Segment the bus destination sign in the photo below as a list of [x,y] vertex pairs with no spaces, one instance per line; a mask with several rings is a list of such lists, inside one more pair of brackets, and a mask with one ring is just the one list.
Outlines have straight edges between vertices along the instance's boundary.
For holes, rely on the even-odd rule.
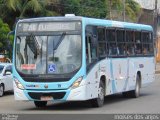
[[81,28],[81,22],[32,22],[28,23],[19,23],[18,26],[18,32],[43,32],[47,31],[45,32],[60,31],[69,31],[80,30]]

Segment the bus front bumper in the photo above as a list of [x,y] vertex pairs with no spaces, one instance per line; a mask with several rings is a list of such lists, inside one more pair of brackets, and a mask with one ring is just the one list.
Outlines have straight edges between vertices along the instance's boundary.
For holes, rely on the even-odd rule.
[[85,90],[86,92],[86,85],[82,86],[80,86],[74,89],[70,89],[70,88],[66,90],[22,90],[18,88],[17,87],[14,82],[14,94],[15,100],[33,101],[77,101],[81,100],[79,101],[87,100]]

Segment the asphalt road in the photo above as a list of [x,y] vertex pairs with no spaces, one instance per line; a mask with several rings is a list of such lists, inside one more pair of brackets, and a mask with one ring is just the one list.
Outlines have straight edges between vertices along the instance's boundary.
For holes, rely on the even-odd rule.
[[4,113],[23,114],[21,113],[28,114],[105,114],[132,113],[160,113],[160,75],[156,75],[156,79],[153,84],[147,87],[141,89],[141,96],[138,98],[125,98],[120,94],[109,96],[106,97],[104,106],[100,108],[92,108],[90,104],[87,102],[76,102],[58,103],[50,103],[47,107],[39,109],[34,106],[33,102],[29,102],[15,101],[12,93],[7,93],[2,97],[0,99],[0,113]]

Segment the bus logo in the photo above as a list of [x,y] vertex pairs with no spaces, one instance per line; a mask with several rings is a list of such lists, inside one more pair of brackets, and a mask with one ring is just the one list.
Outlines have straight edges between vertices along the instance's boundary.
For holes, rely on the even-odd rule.
[[43,86],[45,87],[43,88],[46,88],[47,90],[48,86],[47,84]]
[[61,88],[61,84],[58,84],[58,88]]

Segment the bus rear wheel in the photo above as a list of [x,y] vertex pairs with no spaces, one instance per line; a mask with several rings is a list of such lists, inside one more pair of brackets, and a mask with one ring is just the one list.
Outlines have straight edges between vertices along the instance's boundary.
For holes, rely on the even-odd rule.
[[137,98],[140,96],[140,77],[141,76],[137,75],[136,82],[135,90],[131,91],[131,93],[132,97]]
[[123,96],[126,97],[138,98],[140,95],[140,76],[138,74],[136,78],[136,82],[135,89],[134,90],[126,92],[123,92]]
[[91,103],[93,107],[99,107],[103,106],[104,102],[105,91],[105,87],[103,82],[101,80],[100,82],[99,89],[98,98],[94,99],[91,100]]
[[46,107],[47,103],[47,101],[34,101],[35,106],[38,108]]

